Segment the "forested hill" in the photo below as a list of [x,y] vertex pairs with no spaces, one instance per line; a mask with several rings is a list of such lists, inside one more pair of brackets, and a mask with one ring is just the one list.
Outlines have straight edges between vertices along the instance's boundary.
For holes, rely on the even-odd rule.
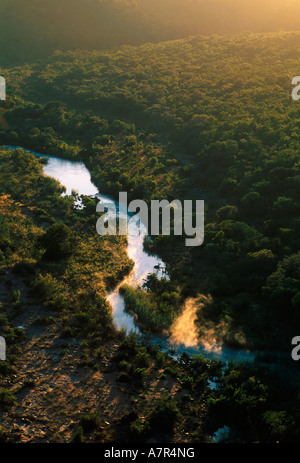
[[157,42],[176,39],[198,34],[207,35],[215,34],[222,35],[234,34],[246,31],[259,32],[275,31],[279,29],[288,30],[297,30],[300,13],[300,5],[298,0],[223,0],[150,0],[1,0],[0,9],[0,65],[12,65],[32,61],[56,50],[83,49],[102,49],[116,47],[124,44],[137,45],[149,42]]

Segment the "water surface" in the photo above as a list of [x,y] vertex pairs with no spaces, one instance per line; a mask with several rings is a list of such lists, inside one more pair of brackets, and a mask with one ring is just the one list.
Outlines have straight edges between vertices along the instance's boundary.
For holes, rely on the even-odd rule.
[[[156,273],[158,278],[167,277],[165,264],[159,257],[150,255],[145,252],[143,245],[145,234],[145,229],[141,223],[141,233],[138,237],[128,233],[128,255],[134,262],[133,270],[114,290],[107,293],[107,297],[112,307],[114,323],[117,329],[123,329],[128,333],[133,332],[142,337],[148,344],[159,345],[163,351],[168,351],[175,359],[184,352],[190,355],[200,353],[209,358],[213,358],[225,361],[233,360],[242,361],[254,361],[255,353],[247,350],[215,345],[211,346],[201,343],[196,343],[194,322],[196,317],[187,302],[186,308],[187,312],[183,312],[182,316],[175,322],[176,336],[170,337],[142,332],[137,325],[133,316],[126,312],[124,300],[119,291],[119,287],[125,283],[132,285],[142,285],[149,273]],[[99,192],[96,186],[92,183],[90,174],[84,163],[38,153],[26,149],[39,157],[47,157],[48,161],[44,166],[44,173],[58,180],[60,184],[66,187],[66,194],[70,195],[74,190],[79,195],[84,195],[96,197],[101,201],[107,203],[113,203],[123,216],[129,218],[126,209],[112,198]],[[178,327],[180,323],[184,324],[183,334],[178,335]],[[23,147],[4,147],[9,150]]]

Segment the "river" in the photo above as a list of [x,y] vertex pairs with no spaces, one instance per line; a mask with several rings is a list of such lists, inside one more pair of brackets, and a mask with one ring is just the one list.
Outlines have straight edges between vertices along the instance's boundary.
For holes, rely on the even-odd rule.
[[[159,345],[162,351],[168,352],[172,357],[177,358],[184,352],[190,355],[202,353],[205,357],[227,362],[231,360],[238,361],[255,361],[255,352],[214,343],[200,342],[197,337],[197,332],[195,324],[196,312],[192,305],[190,300],[188,300],[182,314],[175,322],[170,336],[142,332],[135,322],[134,317],[126,312],[123,298],[119,292],[119,287],[125,282],[131,285],[141,285],[150,273],[156,273],[158,278],[167,277],[165,264],[159,257],[150,255],[145,252],[143,245],[145,232],[141,223],[141,232],[139,236],[128,234],[128,255],[134,262],[133,270],[114,290],[107,293],[107,298],[112,306],[114,323],[117,329],[123,329],[128,333],[133,332],[148,344]],[[90,174],[84,163],[68,160],[50,155],[41,154],[21,147],[6,146],[2,148],[10,150],[19,148],[32,153],[39,157],[46,157],[48,161],[43,168],[45,174],[58,180],[66,189],[65,194],[70,195],[74,190],[79,195],[85,195],[95,197],[106,203],[113,203],[123,216],[127,216],[127,210],[112,198],[99,192],[96,186],[92,183]]]

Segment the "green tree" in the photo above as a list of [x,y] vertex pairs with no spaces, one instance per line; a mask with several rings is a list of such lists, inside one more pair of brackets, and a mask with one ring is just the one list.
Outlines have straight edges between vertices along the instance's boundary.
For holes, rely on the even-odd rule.
[[74,252],[75,241],[71,231],[68,226],[61,222],[57,222],[52,225],[48,228],[46,232],[39,240],[41,246],[45,248],[45,252],[44,257],[48,260],[58,260],[66,258],[70,256]]

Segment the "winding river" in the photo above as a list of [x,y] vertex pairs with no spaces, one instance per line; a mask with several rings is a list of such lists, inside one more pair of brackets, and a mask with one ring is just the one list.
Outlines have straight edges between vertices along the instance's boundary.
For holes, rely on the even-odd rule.
[[[134,332],[148,344],[159,345],[162,350],[177,358],[184,352],[190,355],[202,353],[205,357],[217,359],[226,362],[230,360],[239,361],[254,361],[255,353],[247,350],[218,345],[199,341],[195,325],[196,313],[191,301],[187,301],[181,316],[175,321],[171,336],[143,333],[136,324],[133,316],[126,312],[124,300],[119,292],[119,286],[125,282],[131,285],[141,285],[150,273],[157,273],[158,278],[167,277],[164,261],[156,256],[151,256],[144,251],[143,244],[145,232],[141,223],[140,228],[141,232],[139,236],[128,235],[128,255],[134,262],[134,270],[112,291],[107,293],[107,297],[112,307],[114,323],[117,329],[124,329],[127,333]],[[80,195],[84,195],[96,197],[101,201],[107,203],[114,203],[121,214],[127,216],[127,212],[122,205],[117,203],[114,199],[101,193],[92,182],[89,171],[82,162],[72,161],[50,155],[46,155],[27,150],[21,147],[7,146],[2,147],[9,150],[21,148],[40,157],[47,157],[48,161],[44,166],[44,173],[56,179],[67,188],[65,194],[69,195],[74,190]]]

